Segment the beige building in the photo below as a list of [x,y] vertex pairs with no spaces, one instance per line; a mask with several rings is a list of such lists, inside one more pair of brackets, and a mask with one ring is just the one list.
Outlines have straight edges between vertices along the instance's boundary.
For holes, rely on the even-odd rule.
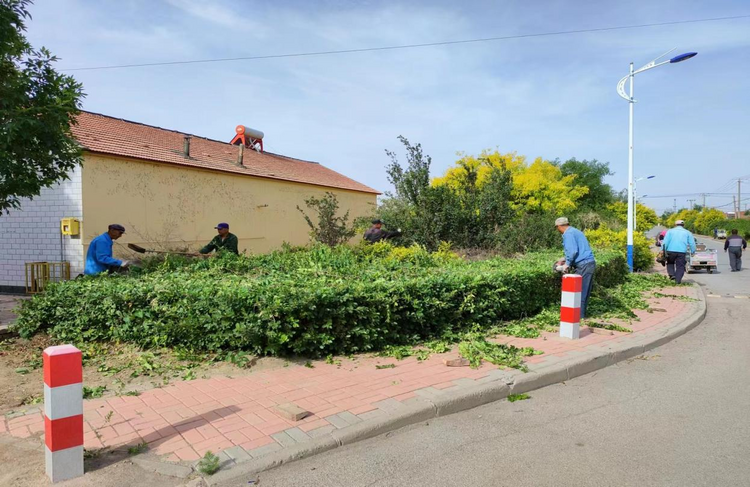
[[[296,206],[306,209],[304,199],[332,192],[337,196],[342,213],[350,210],[350,218],[373,214],[378,191],[316,163],[255,150],[261,140],[250,139],[232,144],[83,111],[72,131],[84,148],[84,164],[71,174],[70,180],[44,191],[40,197],[22,204],[21,209],[0,219],[0,247],[9,250],[19,245],[33,243],[41,225],[45,228],[44,249],[27,249],[0,261],[0,288],[23,286],[23,262],[43,260],[70,260],[73,276],[81,272],[89,242],[107,229],[111,222],[126,226],[126,234],[115,243],[115,256],[133,257],[125,245],[132,242],[147,248],[197,250],[216,235],[215,225],[220,222],[229,222],[231,232],[238,236],[240,252],[263,253],[279,247],[284,243],[303,244],[309,242],[309,228]],[[58,222],[68,216],[81,221],[79,236],[62,236]]]

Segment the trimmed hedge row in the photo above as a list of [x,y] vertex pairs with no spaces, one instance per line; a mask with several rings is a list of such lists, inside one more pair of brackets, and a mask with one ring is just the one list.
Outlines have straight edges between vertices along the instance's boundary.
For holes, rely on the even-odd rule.
[[[47,328],[57,340],[78,343],[94,341],[127,341],[146,347],[183,347],[198,351],[245,349],[257,354],[317,356],[370,351],[435,338],[473,326],[488,327],[506,320],[533,314],[560,300],[560,277],[550,270],[557,253],[530,254],[520,259],[495,259],[468,263],[447,252],[429,253],[420,248],[394,249],[385,244],[363,248],[321,247],[305,250],[292,249],[253,257],[227,255],[195,263],[177,259],[147,265],[144,271],[127,276],[91,277],[57,284],[22,305],[16,329],[25,338]],[[622,282],[626,274],[626,263],[619,252],[599,251],[596,281],[598,285],[612,286]]]

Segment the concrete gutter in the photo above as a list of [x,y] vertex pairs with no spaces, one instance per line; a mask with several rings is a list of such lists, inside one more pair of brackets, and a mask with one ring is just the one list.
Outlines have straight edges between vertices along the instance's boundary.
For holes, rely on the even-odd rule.
[[208,486],[225,485],[241,478],[252,479],[260,472],[297,460],[373,437],[407,426],[443,416],[463,411],[506,398],[509,394],[521,394],[587,374],[622,361],[639,356],[647,351],[665,344],[684,334],[702,322],[706,314],[706,299],[702,288],[697,286],[697,301],[690,303],[688,311],[682,314],[672,323],[652,332],[646,332],[597,351],[572,352],[569,357],[550,360],[531,368],[526,374],[516,370],[492,370],[488,376],[478,380],[464,379],[457,380],[458,386],[444,390],[429,388],[416,391],[417,396],[385,410],[378,411],[373,417],[341,429],[335,429],[319,437],[237,463],[229,464],[212,476],[203,478]]

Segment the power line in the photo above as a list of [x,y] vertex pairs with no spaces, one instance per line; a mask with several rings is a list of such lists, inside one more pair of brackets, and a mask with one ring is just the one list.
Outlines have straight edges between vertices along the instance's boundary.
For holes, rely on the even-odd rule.
[[685,194],[661,195],[657,195],[651,196],[653,195],[644,196],[643,199],[662,198],[679,198],[693,196],[701,196],[707,195],[705,196],[720,197],[730,197],[737,194],[735,193],[687,193]]
[[694,23],[710,22],[750,18],[750,14],[735,16],[695,19],[608,27],[537,33],[481,38],[425,43],[338,50],[320,51],[252,56],[228,58],[216,58],[210,59],[129,64],[98,66],[61,69],[61,71],[77,71],[115,69],[175,65],[257,60],[330,55],[407,49],[428,47],[499,41],[528,38],[611,31]]

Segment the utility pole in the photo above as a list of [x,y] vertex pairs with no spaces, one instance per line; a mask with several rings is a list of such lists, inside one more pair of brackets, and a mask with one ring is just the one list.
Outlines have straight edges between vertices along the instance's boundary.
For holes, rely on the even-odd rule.
[[734,195],[733,197],[733,207],[735,211],[735,219],[738,219],[739,216],[737,211],[736,211],[738,204]]
[[702,211],[705,211],[706,209],[706,195],[704,192],[702,195]]
[[677,211],[677,207],[676,198],[674,198],[673,203],[673,213],[676,213]]
[[738,177],[737,182],[737,193],[736,214],[736,218],[739,218],[741,205],[741,183],[742,179]]
[[695,199],[688,199],[688,200],[690,204],[690,208],[691,210],[694,209],[694,203]]

